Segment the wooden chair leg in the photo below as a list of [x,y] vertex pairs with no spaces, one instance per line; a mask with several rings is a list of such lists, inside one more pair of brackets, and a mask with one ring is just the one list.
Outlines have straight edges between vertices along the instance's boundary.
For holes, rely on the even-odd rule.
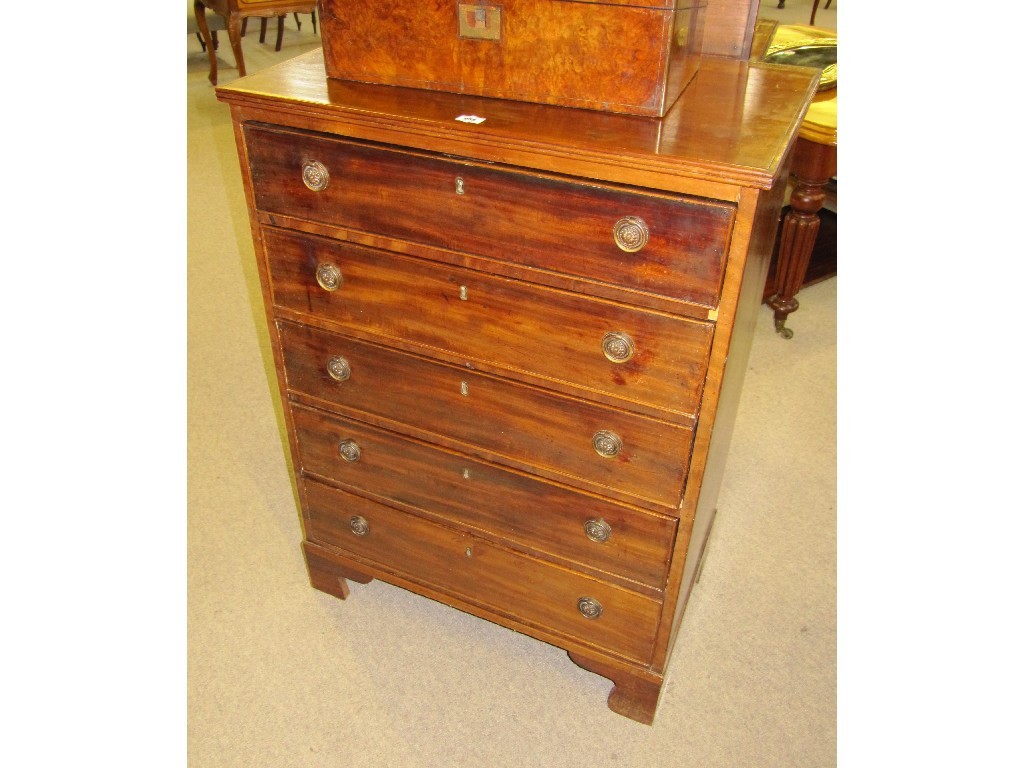
[[[242,21],[236,14],[231,14],[227,20],[227,25],[231,47],[236,61],[236,65],[239,72],[239,76],[245,76],[246,72],[241,44],[241,38],[240,33]],[[203,0],[197,0],[198,3]]]
[[279,15],[277,21],[277,39],[275,49],[275,51],[280,51],[282,47],[285,15]]
[[318,34],[317,33],[317,25],[316,10],[314,9],[311,14],[312,20],[312,24],[314,35]]
[[811,17],[809,23],[812,27],[815,23],[815,19],[819,4],[820,0],[814,0],[812,7]]
[[299,16],[299,15],[296,11],[293,15],[296,23],[297,29],[297,30],[301,30],[301,22]]
[[267,18],[260,18],[260,30],[259,43],[265,43],[266,32],[267,26]]
[[207,53],[210,64],[209,80],[213,85],[217,85],[217,60],[211,35],[206,18],[206,7],[201,0],[194,0],[193,8],[197,24],[201,38],[204,42],[204,49]]
[[241,25],[240,36],[243,37],[245,36],[247,27],[247,18],[243,18]]
[[785,0],[779,0],[777,7],[779,9],[784,9],[785,7]]

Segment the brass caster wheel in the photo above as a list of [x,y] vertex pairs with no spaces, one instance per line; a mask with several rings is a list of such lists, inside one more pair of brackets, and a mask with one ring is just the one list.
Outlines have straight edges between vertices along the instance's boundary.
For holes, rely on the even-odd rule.
[[792,329],[783,327],[776,330],[781,335],[783,339],[789,340],[793,337],[794,333]]

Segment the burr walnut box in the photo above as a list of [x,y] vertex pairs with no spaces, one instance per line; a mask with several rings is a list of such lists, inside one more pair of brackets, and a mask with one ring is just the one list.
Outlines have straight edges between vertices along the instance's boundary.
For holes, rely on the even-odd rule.
[[454,0],[319,0],[326,71],[329,77],[371,83],[403,86],[650,116],[662,116],[692,79],[699,62],[706,0],[487,0],[477,3]]
[[327,78],[322,51],[314,51],[217,89],[219,98],[230,104],[300,511],[304,554],[312,586],[343,599],[350,595],[350,583],[380,579],[563,648],[574,662],[615,682],[608,703],[612,710],[648,724],[653,720],[668,663],[709,532],[785,187],[787,158],[816,82],[816,71],[708,57],[672,110],[657,119]]

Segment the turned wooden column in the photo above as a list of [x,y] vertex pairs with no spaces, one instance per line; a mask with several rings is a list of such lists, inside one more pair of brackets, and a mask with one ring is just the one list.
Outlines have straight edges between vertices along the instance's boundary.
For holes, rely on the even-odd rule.
[[819,212],[825,200],[825,187],[836,173],[837,157],[836,146],[817,143],[800,137],[795,148],[791,174],[795,184],[790,199],[790,209],[783,221],[774,293],[767,302],[773,310],[776,330],[786,338],[792,338],[792,330],[785,327],[787,317],[800,306],[795,297],[803,283],[820,226]]

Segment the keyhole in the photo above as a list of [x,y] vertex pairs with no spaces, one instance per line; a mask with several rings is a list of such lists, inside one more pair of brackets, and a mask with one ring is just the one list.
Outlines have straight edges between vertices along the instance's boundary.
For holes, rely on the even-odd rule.
[[457,177],[455,181],[455,186],[456,194],[461,195],[465,195],[464,183],[464,179],[461,177]]

